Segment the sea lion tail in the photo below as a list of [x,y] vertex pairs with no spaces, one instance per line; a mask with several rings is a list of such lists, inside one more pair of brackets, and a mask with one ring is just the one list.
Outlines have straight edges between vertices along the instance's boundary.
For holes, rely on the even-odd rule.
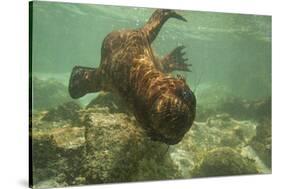
[[101,83],[98,70],[97,68],[84,67],[80,66],[75,66],[72,70],[70,77],[69,84],[68,88],[70,96],[75,99],[79,98],[89,93],[97,92],[101,90]]

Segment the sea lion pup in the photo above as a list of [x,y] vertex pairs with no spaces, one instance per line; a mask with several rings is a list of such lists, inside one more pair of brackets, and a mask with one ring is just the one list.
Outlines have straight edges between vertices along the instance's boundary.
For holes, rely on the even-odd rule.
[[103,41],[101,51],[101,62],[99,68],[90,68],[78,66],[74,67],[71,74],[69,84],[69,92],[72,98],[78,98],[83,96],[88,93],[97,92],[101,90],[113,92],[121,96],[135,115],[136,119],[145,130],[152,140],[156,140],[169,144],[177,144],[191,127],[195,117],[196,105],[196,99],[193,93],[182,77],[177,78],[167,73],[177,69],[185,71],[189,71],[188,66],[190,65],[185,64],[183,59],[179,62],[173,61],[173,57],[182,57],[181,50],[184,47],[178,47],[160,61],[155,57],[151,47],[151,44],[156,37],[164,23],[170,18],[175,18],[186,22],[184,17],[172,10],[156,10],[144,27],[138,29],[114,31],[108,34]]

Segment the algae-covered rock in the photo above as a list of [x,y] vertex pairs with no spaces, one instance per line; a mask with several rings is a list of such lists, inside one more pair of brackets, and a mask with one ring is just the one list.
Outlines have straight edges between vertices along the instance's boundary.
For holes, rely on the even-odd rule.
[[198,90],[196,93],[197,104],[196,111],[196,118],[194,118],[198,121],[206,121],[210,116],[214,116],[214,115],[223,113],[225,112],[219,112],[218,110],[220,105],[221,105],[225,98],[231,96],[232,94],[226,86],[217,85],[213,84],[212,85],[208,84],[203,84],[199,86],[198,85]]
[[219,114],[227,113],[233,118],[239,120],[257,120],[261,119],[265,117],[270,117],[271,113],[271,96],[269,96],[257,99],[248,99],[238,95],[226,86],[215,84],[210,85],[206,84],[203,84],[197,92],[196,96],[198,100],[197,101],[196,121],[205,121],[211,116]]
[[81,158],[83,155],[85,150],[84,145],[84,129],[80,128],[68,127],[63,128],[55,128],[47,132],[43,131],[32,132],[32,144],[33,180],[35,188],[53,187],[62,186],[72,185],[74,181],[74,178],[78,177],[81,173],[79,169],[82,165],[83,158]]
[[[52,122],[41,121],[42,114],[45,115],[45,113],[37,113],[33,118],[33,122],[31,134],[32,138],[31,142],[32,146],[32,163],[33,180],[34,188],[42,188],[51,187],[66,186],[74,184],[74,178],[79,177],[81,172],[76,170],[81,169],[83,158],[82,158],[85,151],[84,142],[85,144],[84,128],[76,127],[71,126],[70,123],[62,122]],[[55,127],[52,125],[56,125]]]
[[[250,142],[256,135],[256,123],[249,121],[239,121],[231,118],[229,114],[220,114],[215,116],[209,117],[206,122],[195,122],[190,130],[181,142],[172,149],[171,154],[172,158],[179,167],[185,178],[189,178],[193,177],[192,172],[195,168],[199,166],[200,162],[202,161],[202,157],[207,157],[210,151],[217,149],[232,149],[239,153],[241,158],[243,159],[247,158],[251,159],[255,159],[256,155],[249,146]],[[259,168],[265,167],[261,162],[254,162],[255,166]],[[223,161],[224,158],[223,153],[219,160]],[[249,152],[244,154],[243,155],[244,151]]]
[[271,116],[271,97],[269,97],[257,100],[250,100],[239,97],[232,96],[231,95],[229,96],[220,97],[222,98],[218,101],[217,102],[214,98],[211,102],[206,102],[204,101],[206,104],[199,103],[198,106],[197,111],[197,115],[196,119],[199,121],[203,121],[207,120],[210,116],[213,116],[219,114],[229,114],[232,118],[240,120],[261,120],[265,118],[267,118]]
[[53,108],[60,104],[71,100],[70,95],[69,97],[68,91],[66,86],[54,79],[43,80],[36,78],[38,77],[33,77],[32,80],[32,110],[45,110],[51,108]]
[[79,104],[73,101],[69,101],[49,110],[42,119],[44,121],[65,121],[71,121],[75,123],[78,123],[80,120],[79,112],[80,108],[81,108]]
[[247,158],[243,157],[240,153],[230,148],[226,147],[222,148],[218,148],[210,151],[204,155],[202,159],[200,164],[195,167],[192,171],[192,176],[195,177],[220,176],[238,175],[249,174],[255,174],[259,173],[254,160]]
[[84,124],[86,127],[86,131],[85,135],[86,139],[87,155],[87,164],[85,165],[87,168],[87,183],[99,183],[124,182],[146,180],[155,180],[166,179],[181,178],[180,173],[167,152],[167,145],[157,142],[151,141],[145,134],[142,128],[138,127],[134,118],[122,113],[109,114],[107,107],[102,109],[87,109],[88,113],[84,119]]
[[32,129],[33,159],[34,163],[33,170],[35,188],[65,186],[86,184],[157,180],[211,176],[218,176],[244,174],[268,173],[271,166],[271,123],[264,108],[268,107],[268,103],[258,103],[256,110],[262,118],[257,122],[250,119],[246,120],[235,119],[230,111],[221,113],[216,112],[207,116],[204,122],[195,122],[190,130],[179,144],[169,147],[163,143],[152,141],[138,124],[123,102],[117,97],[107,93],[101,93],[97,98],[92,100],[86,108],[82,108],[73,101],[68,101],[48,110],[33,112],[31,121]]
[[[32,137],[33,152],[32,156],[34,161],[33,168],[35,188],[46,187],[67,186],[72,185],[117,182],[125,182],[147,180],[156,180],[182,178],[181,174],[177,166],[173,161],[170,156],[167,145],[157,142],[153,142],[137,124],[133,116],[123,113],[109,113],[108,107],[99,107],[95,106],[95,108],[79,109],[80,121],[78,128],[71,120],[57,121],[45,121],[41,118],[48,114],[45,112],[34,114],[33,120]],[[64,112],[68,109],[62,109]]]
[[272,154],[272,136],[271,131],[272,133],[272,128],[271,121],[269,120],[264,120],[258,124],[257,129],[257,134],[253,139],[250,144],[264,163],[270,168],[271,168]]
[[271,99],[270,97],[262,99],[256,100],[249,100],[236,97],[227,97],[229,98],[225,98],[218,108],[218,112],[225,112],[231,115],[233,118],[243,120],[247,119],[258,120],[263,119],[264,117],[268,118],[271,114]]
[[194,145],[200,151],[204,150],[208,150],[214,148],[227,146],[236,148],[241,147],[248,145],[249,141],[251,141],[256,134],[256,123],[249,121],[239,121],[232,118],[227,114],[220,114],[215,116],[209,117],[206,122],[196,122],[184,140],[182,144]]

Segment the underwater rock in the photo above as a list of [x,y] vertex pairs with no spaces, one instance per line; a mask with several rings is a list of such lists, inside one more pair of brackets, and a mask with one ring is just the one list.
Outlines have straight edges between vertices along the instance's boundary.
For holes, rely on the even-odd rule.
[[[256,129],[257,125],[255,122],[247,121],[239,121],[234,119],[228,114],[220,114],[218,115],[209,117],[206,122],[195,122],[190,131],[179,144],[171,149],[171,156],[173,160],[178,166],[182,173],[185,178],[192,178],[192,170],[202,161],[202,157],[206,157],[209,152],[215,149],[221,148],[226,149],[230,148],[241,154],[243,158],[247,157],[253,160],[256,154],[251,151],[244,156],[241,152],[242,150],[247,151],[251,149],[246,148],[254,137],[256,136]],[[257,164],[256,167],[263,167],[258,164]],[[223,155],[220,159],[223,160]]]
[[[255,104],[256,113],[256,117],[258,117],[260,122],[265,120],[271,119],[272,111],[272,101],[271,97],[269,97],[263,100],[261,100],[256,103]],[[270,132],[271,134],[271,129]]]
[[44,121],[69,121],[67,120],[74,122],[74,123],[78,123],[80,121],[79,114],[79,110],[81,109],[80,105],[73,101],[69,101],[56,107],[49,110],[42,119]]
[[228,114],[233,118],[239,120],[257,120],[257,121],[271,117],[271,97],[263,98],[265,99],[255,100],[249,100],[241,98],[228,96],[229,97],[223,97],[219,100],[221,101],[217,101],[210,103],[202,104],[202,103],[198,105],[197,118],[195,118],[199,121],[204,121],[210,116],[218,114],[223,114],[227,113]]
[[[32,154],[33,164],[35,170],[39,168],[42,169],[46,168],[48,167],[48,163],[55,162],[57,161],[59,157],[58,150],[57,146],[56,146],[52,136],[44,135],[34,136],[32,140],[32,148],[35,149]],[[38,176],[40,176],[41,175],[35,174]],[[47,175],[47,170],[46,173]]]
[[[206,122],[197,122],[196,126],[192,132],[194,132],[191,139],[195,142],[204,146],[213,147],[223,146],[236,147],[241,147],[246,145],[255,137],[257,124],[255,122],[247,121],[239,121],[234,119],[228,114],[217,114],[219,115],[209,117]],[[201,139],[204,138],[204,140]]]
[[258,120],[265,118],[269,118],[271,115],[271,96],[269,96],[257,99],[246,99],[239,96],[234,96],[230,89],[226,86],[220,85],[213,85],[215,84],[210,85],[202,84],[196,94],[198,99],[197,108],[196,121],[206,121],[208,117],[213,116],[218,114],[222,114],[227,113],[233,118],[239,120]]
[[62,186],[66,186],[74,184],[79,184],[73,179],[81,176],[81,169],[83,158],[82,158],[85,151],[84,142],[84,129],[76,127],[65,127],[61,128],[54,128],[50,130],[32,130],[32,157],[33,165],[32,169],[33,173],[33,180],[34,188],[55,187]]
[[243,157],[240,153],[232,149],[227,147],[222,147],[224,148],[218,148],[210,151],[204,155],[200,164],[195,167],[192,171],[192,176],[195,177],[220,176],[236,175],[249,174],[255,174],[259,173],[254,160],[247,158]]
[[37,184],[32,186],[32,188],[36,189],[45,188],[50,188],[63,187],[68,186],[57,182],[55,178],[50,178],[50,179],[42,181],[42,182],[37,183]]
[[58,105],[71,100],[71,99],[68,93],[67,87],[61,83],[54,79],[43,80],[36,78],[38,77],[33,77],[32,80],[32,99],[33,103],[32,106],[33,110],[45,110],[47,109],[56,107]]
[[101,107],[108,107],[110,113],[124,113],[131,114],[131,113],[128,109],[128,107],[120,96],[116,95],[112,94],[114,93],[104,92],[100,92],[98,96],[91,101],[86,107],[86,108]]
[[[81,109],[79,114],[82,121],[80,127],[76,127],[71,120],[58,122],[54,121],[48,122],[41,119],[46,113],[44,112],[34,114],[33,123],[37,124],[32,130],[33,162],[34,188],[64,186],[85,184],[138,181],[168,179],[182,178],[181,173],[172,160],[168,151],[168,146],[162,143],[152,141],[145,133],[141,127],[137,126],[135,118],[123,113],[117,113],[111,114],[108,107],[97,107],[93,108]],[[49,125],[58,124],[57,128]]]
[[47,115],[47,111],[35,112],[32,117],[33,157],[35,163],[33,168],[35,188],[63,186],[86,184],[140,181],[185,178],[208,176],[243,174],[268,173],[267,167],[260,169],[261,165],[256,160],[259,155],[269,168],[271,164],[271,156],[267,153],[271,152],[271,128],[271,122],[264,120],[264,125],[250,120],[240,121],[232,118],[230,114],[218,114],[208,117],[205,122],[195,122],[189,132],[178,145],[171,146],[168,151],[168,145],[151,140],[137,123],[133,115],[124,113],[110,112],[111,107],[103,102],[102,95],[99,101],[83,109],[78,108],[75,103],[68,106],[65,104],[60,107],[74,107],[62,109],[64,113],[72,110],[79,111],[79,127],[70,119],[50,119],[50,121],[43,121],[43,117]]
[[271,169],[272,163],[272,127],[271,120],[267,119],[269,120],[263,120],[262,122],[258,124],[257,129],[256,135],[253,139],[250,144],[256,152],[257,154],[266,165],[268,167]]
[[84,124],[86,128],[85,136],[86,140],[86,148],[87,154],[85,167],[87,167],[86,177],[87,183],[102,183],[123,182],[149,180],[172,179],[177,178],[181,178],[181,174],[167,152],[168,146],[162,143],[153,141],[148,138],[142,128],[136,125],[136,120],[126,114],[120,113],[110,114],[107,108],[101,108],[97,109],[89,108],[84,118]]
[[213,84],[202,84],[198,86],[198,90],[196,91],[197,101],[196,121],[206,121],[207,117],[213,116],[220,113],[222,113],[218,111],[218,107],[222,104],[224,98],[232,95],[232,94],[226,86]]
[[229,114],[234,118],[242,120],[249,119],[258,120],[264,118],[264,117],[269,118],[271,115],[271,97],[259,100],[248,100],[239,98],[235,97],[237,98],[232,98],[224,99],[224,100],[218,109],[219,112],[224,112]]

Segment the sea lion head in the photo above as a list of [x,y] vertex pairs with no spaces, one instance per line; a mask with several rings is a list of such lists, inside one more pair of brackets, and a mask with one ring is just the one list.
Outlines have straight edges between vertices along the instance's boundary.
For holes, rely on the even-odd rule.
[[190,88],[186,85],[185,81],[181,80],[177,80],[172,87],[170,87],[167,91],[160,95],[153,105],[152,110],[151,116],[153,132],[152,139],[163,142],[167,144],[172,144],[170,145],[176,144],[181,141],[187,131],[190,129],[195,118],[196,106],[196,98],[194,94]]

